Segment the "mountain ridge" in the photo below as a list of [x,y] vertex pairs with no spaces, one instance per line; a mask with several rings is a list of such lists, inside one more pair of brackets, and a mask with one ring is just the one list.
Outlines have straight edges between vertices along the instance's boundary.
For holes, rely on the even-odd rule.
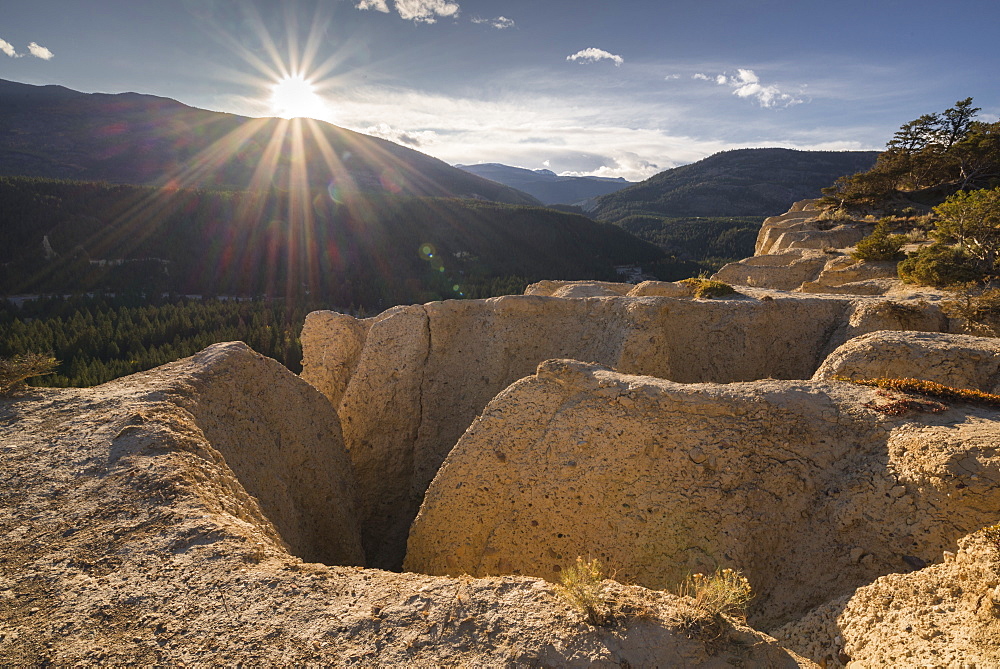
[[[384,192],[422,197],[459,197],[531,205],[539,202],[529,195],[463,171],[418,151],[320,121],[301,119],[252,118],[199,109],[168,98],[136,93],[85,93],[57,85],[37,86],[0,79],[0,174],[129,184],[242,190],[249,188],[303,182],[341,192]],[[293,163],[305,165],[304,171],[293,167]]]
[[588,213],[598,219],[617,222],[631,215],[671,217],[768,216],[777,211],[785,211],[796,201],[819,196],[821,190],[841,176],[869,169],[874,163],[879,151],[803,151],[780,148],[736,149],[720,152],[699,161],[661,172],[643,181],[613,193],[602,196],[588,208]]
[[513,188],[532,195],[546,205],[563,204],[577,204],[620,189],[633,183],[620,177],[616,178],[589,176],[561,176],[548,169],[533,170],[496,163],[480,163],[472,165],[454,165],[459,169]]

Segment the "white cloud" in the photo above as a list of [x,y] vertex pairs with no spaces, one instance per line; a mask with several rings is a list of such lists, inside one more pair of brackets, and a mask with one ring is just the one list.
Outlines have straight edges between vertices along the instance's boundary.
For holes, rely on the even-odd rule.
[[663,170],[658,165],[640,157],[637,153],[629,151],[623,151],[607,158],[606,162],[596,169],[584,172],[574,171],[562,171],[559,176],[591,176],[613,178],[624,178],[631,181],[641,181]]
[[547,160],[552,171],[619,177],[639,181],[663,169],[699,159],[731,146],[723,141],[697,139],[665,131],[630,116],[634,114],[662,119],[662,108],[642,108],[633,101],[608,100],[594,101],[592,92],[576,97],[534,95],[528,98],[477,99],[425,93],[421,91],[382,87],[368,87],[343,90],[338,98],[336,118],[331,120],[337,125],[402,143],[405,137],[417,142],[419,149],[451,164],[474,164],[478,162],[496,162],[509,165],[540,166]]
[[476,24],[488,24],[499,30],[510,28],[515,26],[515,22],[511,19],[501,16],[500,16],[492,19],[488,19],[476,17],[471,19],[472,22]]
[[438,17],[445,17],[456,16],[460,9],[459,4],[445,0],[395,0],[395,7],[401,18],[425,23],[435,23]]
[[366,128],[360,131],[364,134],[382,138],[396,143],[416,147],[421,147],[434,142],[437,137],[437,133],[429,131],[408,132],[399,128],[395,128],[384,122]]
[[365,10],[372,9],[384,13],[389,13],[389,9],[387,5],[387,0],[359,0],[356,8],[360,10]]
[[45,47],[41,46],[34,42],[32,42],[28,45],[28,49],[31,55],[44,60],[48,60],[52,59],[54,55],[50,50]]
[[566,60],[569,61],[585,63],[594,63],[604,59],[613,61],[617,67],[622,65],[624,61],[622,57],[601,49],[591,47],[580,51],[567,57]]
[[717,84],[731,87],[735,96],[756,99],[760,106],[767,108],[780,106],[786,107],[802,103],[802,99],[781,91],[777,86],[762,84],[758,75],[752,69],[738,68],[735,74],[730,75],[724,74],[717,75],[713,78],[700,73],[692,75],[694,80],[713,81]]
[[10,57],[15,58],[21,57],[21,55],[16,53],[15,48],[9,43],[2,39],[0,39],[0,51]]
[[665,75],[664,80],[668,80],[667,81],[680,79],[681,75],[679,74],[671,74],[666,76]]

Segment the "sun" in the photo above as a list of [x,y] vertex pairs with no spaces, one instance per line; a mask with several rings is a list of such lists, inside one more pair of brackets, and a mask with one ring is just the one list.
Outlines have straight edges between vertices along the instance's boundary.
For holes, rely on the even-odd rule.
[[324,119],[328,114],[328,108],[325,102],[317,93],[314,84],[303,76],[296,75],[285,77],[272,86],[272,93],[270,101],[271,111],[274,115],[287,119],[301,117],[317,119]]

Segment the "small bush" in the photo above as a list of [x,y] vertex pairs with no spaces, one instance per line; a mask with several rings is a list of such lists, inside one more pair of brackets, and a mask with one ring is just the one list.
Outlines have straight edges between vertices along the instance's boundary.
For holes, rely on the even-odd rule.
[[975,290],[975,284],[969,284],[956,289],[955,298],[943,301],[941,305],[943,312],[950,317],[962,320],[964,328],[968,332],[979,335],[995,337],[1000,336],[1000,289],[995,288],[979,291]]
[[937,220],[934,214],[931,213],[915,217],[913,221],[913,225],[915,229],[922,230],[926,232],[930,232],[936,229],[936,222]]
[[942,244],[934,244],[922,248],[908,255],[906,259],[899,263],[897,270],[900,279],[907,283],[940,287],[983,280],[983,275],[968,255],[960,249]]
[[889,234],[890,228],[887,219],[882,219],[875,227],[873,232],[858,242],[852,255],[859,260],[884,261],[900,260],[905,257],[901,250],[903,246],[908,240],[905,235],[897,234]]
[[687,285],[693,289],[694,297],[700,299],[708,299],[736,294],[737,292],[731,285],[721,282],[699,277],[685,279],[680,282]]
[[604,578],[600,563],[597,559],[585,560],[581,557],[577,557],[575,564],[561,571],[561,586],[560,591],[570,604],[585,614],[589,623],[596,626],[601,626],[609,623],[611,615],[608,605],[602,596],[602,585]]
[[964,250],[987,272],[994,271],[1000,258],[1000,187],[989,190],[959,191],[933,209],[940,218],[937,224],[937,230],[942,235],[958,241]]
[[26,380],[30,378],[54,373],[60,362],[50,355],[34,353],[17,354],[11,358],[0,359],[0,396],[8,396],[23,386]]
[[727,568],[717,570],[709,576],[699,573],[689,576],[677,589],[677,595],[693,598],[697,616],[712,617],[725,614],[745,621],[747,606],[754,596],[748,580],[738,571]]
[[844,222],[853,220],[853,218],[844,208],[827,208],[822,211],[817,218],[822,221],[835,221]]

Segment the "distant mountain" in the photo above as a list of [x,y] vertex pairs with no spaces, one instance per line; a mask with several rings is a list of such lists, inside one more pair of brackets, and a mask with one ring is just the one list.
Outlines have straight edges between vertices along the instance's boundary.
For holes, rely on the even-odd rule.
[[115,292],[252,295],[315,299],[334,306],[364,305],[367,309],[495,292],[488,287],[544,279],[615,279],[615,265],[640,264],[647,270],[656,265],[673,272],[686,268],[664,263],[665,253],[616,226],[545,208],[450,198],[416,198],[397,195],[353,195],[341,204],[331,199],[325,187],[299,191],[241,191],[197,190],[48,180],[20,177],[0,177],[0,294],[109,290]]
[[560,176],[549,170],[532,170],[493,163],[471,165],[455,165],[459,169],[516,189],[534,196],[544,204],[572,204],[617,191],[634,183],[622,178]]
[[287,188],[293,183],[307,183],[310,187],[329,189],[332,195],[354,192],[483,199],[518,204],[538,204],[537,200],[512,188],[475,176],[422,153],[378,138],[363,135],[323,122],[307,120],[254,119],[193,108],[170,99],[134,93],[110,95],[81,93],[59,86],[36,86],[0,80],[0,174],[161,186],[226,189]]
[[727,150],[694,163],[662,172],[644,181],[599,198],[586,210],[595,219],[615,222],[635,215],[665,217],[769,216],[784,213],[793,202],[803,199],[819,197],[821,189],[832,184],[837,177],[871,169],[878,155],[877,151],[801,151],[777,148]]

